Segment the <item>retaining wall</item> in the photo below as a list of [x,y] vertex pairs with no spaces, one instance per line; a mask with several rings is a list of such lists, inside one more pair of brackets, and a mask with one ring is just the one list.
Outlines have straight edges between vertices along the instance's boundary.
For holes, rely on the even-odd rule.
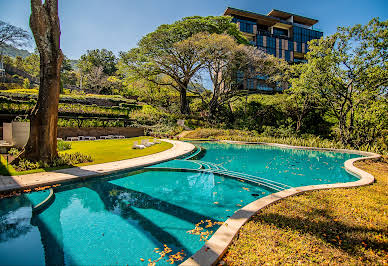
[[68,137],[85,136],[93,136],[97,138],[101,136],[110,135],[122,135],[126,137],[130,137],[143,136],[144,134],[144,128],[122,127],[109,127],[103,128],[105,127],[82,128],[78,128],[60,127],[58,129],[58,138],[62,138],[64,139]]

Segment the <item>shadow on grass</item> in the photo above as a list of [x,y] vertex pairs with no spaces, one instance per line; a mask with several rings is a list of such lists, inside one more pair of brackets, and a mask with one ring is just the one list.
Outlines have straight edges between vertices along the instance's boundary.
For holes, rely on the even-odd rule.
[[375,235],[385,235],[387,232],[383,230],[367,228],[366,226],[355,226],[347,224],[330,215],[328,210],[313,208],[315,209],[301,215],[307,218],[297,217],[292,217],[277,213],[261,213],[254,218],[255,222],[265,223],[283,229],[297,231],[303,234],[308,234],[319,238],[323,241],[345,252],[354,257],[365,257],[365,249],[373,249],[374,253],[385,252],[388,250],[388,243],[386,242],[376,240]]

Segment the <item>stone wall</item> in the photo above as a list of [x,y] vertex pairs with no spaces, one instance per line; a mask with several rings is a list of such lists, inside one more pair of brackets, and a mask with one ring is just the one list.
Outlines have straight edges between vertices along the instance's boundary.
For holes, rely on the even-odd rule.
[[58,138],[61,138],[65,140],[67,137],[86,136],[93,136],[97,138],[101,136],[110,135],[122,135],[126,137],[130,137],[143,136],[144,134],[144,129],[142,128],[122,127],[109,127],[103,128],[105,127],[83,128],[71,128],[59,127],[58,130]]

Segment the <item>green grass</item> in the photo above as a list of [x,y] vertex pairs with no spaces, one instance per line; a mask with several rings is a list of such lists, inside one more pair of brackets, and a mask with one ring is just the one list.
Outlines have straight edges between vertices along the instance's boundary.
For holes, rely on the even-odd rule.
[[[105,140],[91,141],[83,141],[71,142],[72,146],[70,150],[63,151],[62,153],[71,153],[80,152],[92,156],[93,162],[79,164],[78,166],[82,166],[86,165],[103,163],[134,158],[151,154],[163,151],[168,149],[172,147],[173,145],[167,142],[163,142],[160,144],[154,145],[145,149],[137,150],[132,149],[133,142],[136,141],[140,144],[141,139],[148,139],[145,137],[134,137],[136,138],[124,139]],[[148,138],[151,142],[154,139]]]
[[[163,142],[141,150],[136,150],[132,149],[133,142],[137,140],[139,144],[142,139],[148,139],[152,142],[152,138],[144,137],[133,137],[135,138],[89,141],[83,141],[71,142],[73,148],[59,153],[73,153],[78,152],[92,156],[93,162],[84,163],[73,165],[76,166],[82,166],[110,162],[134,158],[156,153],[166,150],[172,147],[173,145],[167,142]],[[17,172],[12,166],[8,165],[8,170],[6,166],[6,161],[4,157],[0,156],[1,161],[0,166],[0,175],[20,175],[39,172],[50,171],[69,167],[48,168]]]
[[243,226],[222,260],[228,265],[295,264],[321,264],[334,265],[338,264],[351,265],[386,265],[388,261],[388,254],[387,250],[388,242],[388,178],[388,158],[379,162],[359,162],[355,165],[375,176],[376,182],[371,185],[357,188],[325,190],[306,193],[283,200],[262,210]]

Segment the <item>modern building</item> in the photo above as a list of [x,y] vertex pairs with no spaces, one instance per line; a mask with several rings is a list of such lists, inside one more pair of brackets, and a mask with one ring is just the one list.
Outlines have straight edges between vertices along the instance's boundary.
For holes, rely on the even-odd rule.
[[[229,7],[225,10],[224,15],[233,16],[233,22],[237,23],[238,27],[244,34],[251,43],[253,45],[277,57],[285,60],[290,63],[296,63],[305,62],[305,55],[308,51],[308,47],[307,42],[313,39],[318,39],[324,36],[322,32],[313,28],[318,22],[318,20],[274,9],[266,15],[256,13]],[[247,80],[249,90],[270,91],[277,89],[269,87],[259,80]]]

